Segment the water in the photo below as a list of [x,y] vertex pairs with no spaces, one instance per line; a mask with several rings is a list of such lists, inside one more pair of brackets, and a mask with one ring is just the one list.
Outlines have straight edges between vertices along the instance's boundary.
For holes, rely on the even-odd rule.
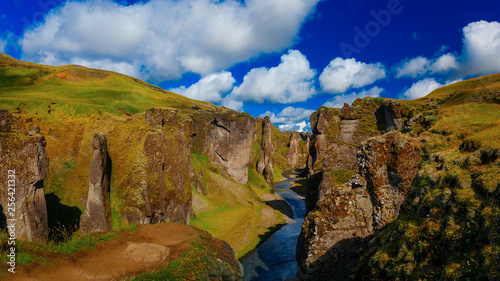
[[263,243],[250,253],[241,259],[240,261],[244,267],[245,274],[243,280],[245,281],[266,280],[284,280],[296,277],[297,270],[296,253],[296,245],[297,241],[305,215],[305,205],[304,200],[300,199],[296,193],[290,189],[292,183],[295,179],[287,176],[287,180],[275,185],[275,191],[289,204],[293,211],[294,215],[293,221],[283,227],[272,235]]

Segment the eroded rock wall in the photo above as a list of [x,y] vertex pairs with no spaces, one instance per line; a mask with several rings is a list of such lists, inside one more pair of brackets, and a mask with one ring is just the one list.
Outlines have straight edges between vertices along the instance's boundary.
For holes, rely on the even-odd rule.
[[[29,132],[26,132],[17,130],[17,119],[12,116],[7,110],[0,110],[0,181],[3,183],[0,188],[0,203],[2,207],[2,211],[0,220],[4,221],[0,225],[5,224],[6,219],[17,219],[15,233],[16,231],[17,238],[32,241],[43,241],[47,239],[48,235],[48,228],[47,211],[45,197],[43,189],[43,181],[47,177],[49,168],[49,160],[45,151],[46,142],[45,138],[38,127],[31,127]],[[14,198],[15,210],[10,209],[8,203],[13,201],[9,198]],[[15,183],[9,190],[8,181],[13,179]],[[16,177],[8,177],[9,174]],[[14,212],[14,216],[10,215]],[[9,170],[14,172],[9,173]]]
[[292,168],[304,168],[307,163],[307,157],[309,156],[310,134],[306,133],[300,133],[295,131],[290,134],[289,145],[288,144],[289,149],[286,159],[289,164]]
[[252,142],[255,130],[254,125],[254,118],[248,115],[244,115],[238,112],[226,110],[227,111],[217,113],[201,112],[194,114],[193,119],[194,124],[192,133],[193,141],[193,152],[200,154],[206,155],[210,164],[221,168],[228,173],[230,177],[240,183],[246,183],[248,180],[248,166],[250,161],[251,155]]
[[315,208],[306,218],[299,239],[297,251],[297,259],[306,279],[313,280],[349,280],[350,270],[355,267],[368,237],[398,217],[401,205],[404,200],[411,182],[418,171],[420,160],[420,141],[397,132],[393,132],[369,139],[361,145],[356,157],[359,169],[357,173],[349,183],[343,185],[331,186],[320,198]]
[[192,124],[188,122],[180,122],[177,117],[177,111],[166,109],[151,109],[146,112],[146,120],[150,127],[144,137],[141,151],[137,156],[121,188],[126,193],[122,196],[127,203],[123,208],[123,214],[129,223],[151,223],[168,222],[189,223],[191,206],[191,193],[190,178],[191,164],[190,159]]

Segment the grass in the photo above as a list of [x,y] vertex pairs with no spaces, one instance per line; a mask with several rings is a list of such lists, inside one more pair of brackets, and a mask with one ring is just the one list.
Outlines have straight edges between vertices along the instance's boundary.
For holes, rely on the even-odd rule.
[[[269,228],[283,222],[282,214],[272,209],[258,198],[273,191],[262,176],[253,168],[248,168],[248,181],[246,185],[238,183],[221,175],[219,169],[210,165],[206,156],[201,154],[191,153],[191,163],[193,171],[197,174],[201,174],[206,189],[206,194],[199,193],[193,185],[192,190],[193,196],[202,201],[202,207],[193,204],[192,208],[197,217],[191,219],[190,224],[211,233],[214,237],[228,242],[234,250],[238,258],[242,256],[251,250],[261,242],[262,236]],[[263,217],[262,212],[266,212],[267,216]]]
[[[0,101],[1,107],[11,110],[17,108],[20,104],[24,104],[23,110],[31,115],[41,115],[51,119],[58,116],[71,114],[75,116],[98,114],[106,112],[119,116],[123,114],[120,108],[131,114],[142,112],[151,107],[164,107],[188,109],[195,104],[204,108],[213,108],[208,103],[191,100],[180,95],[160,89],[134,78],[116,73],[76,66],[68,66],[52,67],[17,61],[3,54],[0,58],[0,66],[11,65],[0,70],[0,86],[2,90],[0,94]],[[58,75],[62,73],[68,73],[77,79],[70,79]],[[55,108],[54,114],[47,114],[49,106]]]
[[326,172],[330,175],[329,179],[333,185],[341,185],[348,182],[357,172],[357,170],[336,169],[335,169],[331,171]]
[[[229,243],[233,248],[238,259],[243,256],[254,248],[265,239],[264,234],[268,232],[268,228],[272,228],[276,224],[270,224],[270,221],[266,221],[267,225],[272,225],[268,227],[261,221],[262,217],[263,206],[257,205],[253,206],[231,207],[222,207],[216,208],[211,211],[197,215],[197,217],[191,220],[190,224],[196,227],[207,231],[215,237]],[[283,223],[283,219],[280,219],[278,224]]]
[[191,243],[191,249],[183,253],[181,257],[173,261],[167,265],[155,271],[143,273],[128,279],[132,281],[161,280],[210,280],[209,273],[212,268],[223,267],[229,268],[231,266],[227,260],[220,254],[220,250],[211,245],[204,236],[200,235],[199,240]]
[[463,139],[458,141],[469,140],[477,143],[481,146],[496,148],[500,148],[500,142],[498,141],[500,138],[500,105],[496,104],[487,104],[470,103],[451,106],[444,109],[440,112],[440,118],[432,128],[434,131],[443,132],[450,135],[454,135]]

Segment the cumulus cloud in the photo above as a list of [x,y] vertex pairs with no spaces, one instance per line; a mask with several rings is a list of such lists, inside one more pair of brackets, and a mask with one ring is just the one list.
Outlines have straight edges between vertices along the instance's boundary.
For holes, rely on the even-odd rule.
[[324,92],[335,94],[344,92],[350,88],[360,88],[371,84],[380,79],[385,78],[386,75],[385,68],[381,63],[370,64],[359,62],[354,59],[345,59],[338,57],[329,63],[329,65],[324,69],[319,78],[321,86]]
[[352,102],[358,98],[371,97],[379,97],[381,92],[385,90],[376,86],[368,90],[364,90],[358,93],[355,92],[348,94],[337,95],[333,98],[326,102],[323,106],[337,108],[342,108],[344,104],[344,103],[351,104],[352,104]]
[[311,131],[311,127],[309,122],[303,121],[302,122],[294,124],[288,124],[280,125],[278,126],[280,130],[285,131],[295,131],[300,132]]
[[447,73],[453,70],[457,70],[459,68],[459,64],[456,57],[453,54],[449,53],[441,56],[437,58],[431,59],[426,58],[421,56],[411,59],[406,59],[401,62],[396,68],[396,78],[406,77],[405,76],[414,78],[428,74],[443,73]]
[[282,130],[286,130],[290,131],[295,130],[301,132],[308,129],[308,127],[310,131],[310,125],[308,121],[310,116],[314,111],[309,109],[299,108],[288,106],[281,111],[278,115],[270,111],[267,111],[259,116],[263,119],[265,116],[269,116],[272,123],[275,124],[279,124],[278,127]]
[[[435,58],[428,58],[420,56],[412,59],[405,59],[396,66],[396,78],[407,77],[415,78],[435,74],[440,74],[450,77],[455,77],[473,76],[489,74],[500,72],[500,23],[495,21],[491,22],[484,21],[470,22],[463,30],[463,47],[460,55],[448,53]],[[446,49],[446,46],[442,46],[440,52]]]
[[430,63],[428,59],[420,56],[415,58],[403,61],[397,68],[397,72],[396,77],[399,78],[404,76],[417,77],[417,76],[425,74],[427,71],[428,66],[429,68]]
[[259,116],[263,119],[265,116],[269,116],[272,123],[277,124],[296,123],[303,120],[308,119],[314,111],[309,109],[299,108],[288,106],[281,111],[278,115],[276,115],[270,111],[267,111]]
[[235,80],[230,72],[226,71],[222,71],[222,72],[211,74],[201,79],[196,83],[187,88],[184,86],[177,88],[170,89],[170,91],[180,94],[193,99],[211,102],[220,102],[224,94],[231,90]]
[[0,52],[5,52],[5,48],[7,44],[6,40],[0,39]]
[[241,85],[234,88],[231,94],[231,99],[236,99],[242,101],[253,101],[259,103],[267,101],[274,103],[292,103],[305,101],[311,97],[316,93],[313,80],[317,72],[310,68],[309,60],[298,50],[291,50],[281,57],[281,62],[278,66],[270,68],[262,67],[253,69],[245,76]]
[[453,70],[457,70],[459,68],[459,64],[456,57],[453,54],[449,53],[441,56],[433,61],[433,63],[429,66],[431,73],[446,73]]
[[402,94],[403,98],[410,99],[410,100],[419,98],[423,97],[427,95],[436,89],[441,87],[445,85],[438,82],[433,78],[426,78],[415,83],[408,89]]
[[495,21],[493,22],[479,21],[470,23],[465,27],[463,29],[463,45],[462,58],[465,64],[464,73],[470,75],[480,75],[500,72],[500,23]]
[[119,69],[127,73],[159,81],[179,78],[184,73],[191,72],[207,75],[262,54],[280,51],[293,44],[300,28],[319,0],[248,0],[244,2],[233,0],[220,1],[210,0],[153,0],[126,6],[109,0],[91,0],[83,2],[67,2],[62,6],[48,14],[43,23],[26,31],[20,43],[25,60],[55,64],[74,63],[78,61],[108,69]]

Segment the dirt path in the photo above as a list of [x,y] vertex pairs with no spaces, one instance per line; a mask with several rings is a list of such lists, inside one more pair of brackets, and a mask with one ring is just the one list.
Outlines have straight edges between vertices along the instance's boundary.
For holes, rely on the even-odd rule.
[[[187,226],[179,224],[165,224],[160,224],[139,226],[137,230],[135,231],[99,244],[96,246],[95,250],[82,253],[78,253],[68,256],[62,256],[54,260],[51,267],[47,267],[40,265],[24,271],[21,267],[16,274],[9,275],[8,280],[30,280],[37,281],[72,280],[76,281],[83,280],[121,280],[127,277],[146,271],[155,269],[167,264],[178,257],[185,251],[191,247],[190,243],[198,239],[200,233],[196,230]],[[170,254],[165,261],[154,262],[141,262],[135,261],[124,255],[124,251],[129,245],[135,243],[150,243],[165,246],[170,249]]]

